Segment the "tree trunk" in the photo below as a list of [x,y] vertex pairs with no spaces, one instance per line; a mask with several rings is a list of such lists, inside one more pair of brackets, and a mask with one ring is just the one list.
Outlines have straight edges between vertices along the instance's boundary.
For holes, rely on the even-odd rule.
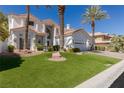
[[26,6],[27,10],[27,14],[26,25],[25,36],[24,45],[24,49],[28,49],[28,35],[29,25],[30,13],[30,6],[28,5]]
[[64,15],[59,15],[60,19],[60,50],[63,50],[64,46]]
[[95,29],[95,21],[93,19],[91,23],[92,31],[92,44],[93,42],[92,46],[92,50],[96,49],[95,48],[95,35],[94,37]]
[[63,51],[64,49],[64,16],[65,6],[63,5],[58,5],[59,18],[60,26],[60,51]]

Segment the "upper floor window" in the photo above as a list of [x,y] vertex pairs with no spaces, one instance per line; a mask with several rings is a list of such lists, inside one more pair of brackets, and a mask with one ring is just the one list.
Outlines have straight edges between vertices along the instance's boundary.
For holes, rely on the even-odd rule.
[[19,36],[22,36],[22,34],[19,34]]
[[31,27],[34,29],[36,29],[36,23],[34,23]]

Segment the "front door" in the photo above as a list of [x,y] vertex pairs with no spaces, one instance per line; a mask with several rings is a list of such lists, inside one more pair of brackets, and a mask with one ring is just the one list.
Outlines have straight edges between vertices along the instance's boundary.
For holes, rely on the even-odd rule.
[[19,49],[23,49],[24,44],[24,40],[25,39],[21,38],[19,40]]
[[28,39],[28,48],[30,51],[30,45],[31,47],[30,40],[30,39]]
[[50,45],[48,40],[47,42],[47,46],[49,46]]

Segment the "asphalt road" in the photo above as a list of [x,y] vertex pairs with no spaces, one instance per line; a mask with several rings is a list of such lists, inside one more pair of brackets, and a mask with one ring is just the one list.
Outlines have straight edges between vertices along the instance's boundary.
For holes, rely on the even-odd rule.
[[124,88],[124,72],[119,76],[119,79],[118,77],[110,87],[111,88]]

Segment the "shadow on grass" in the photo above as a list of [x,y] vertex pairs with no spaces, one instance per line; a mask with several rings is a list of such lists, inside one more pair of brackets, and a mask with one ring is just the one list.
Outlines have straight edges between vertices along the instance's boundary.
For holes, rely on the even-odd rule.
[[11,53],[9,54],[0,54],[0,71],[3,71],[14,68],[21,66],[19,65],[23,63],[21,62],[25,61],[21,59],[23,58],[19,57],[21,56],[15,53]]

